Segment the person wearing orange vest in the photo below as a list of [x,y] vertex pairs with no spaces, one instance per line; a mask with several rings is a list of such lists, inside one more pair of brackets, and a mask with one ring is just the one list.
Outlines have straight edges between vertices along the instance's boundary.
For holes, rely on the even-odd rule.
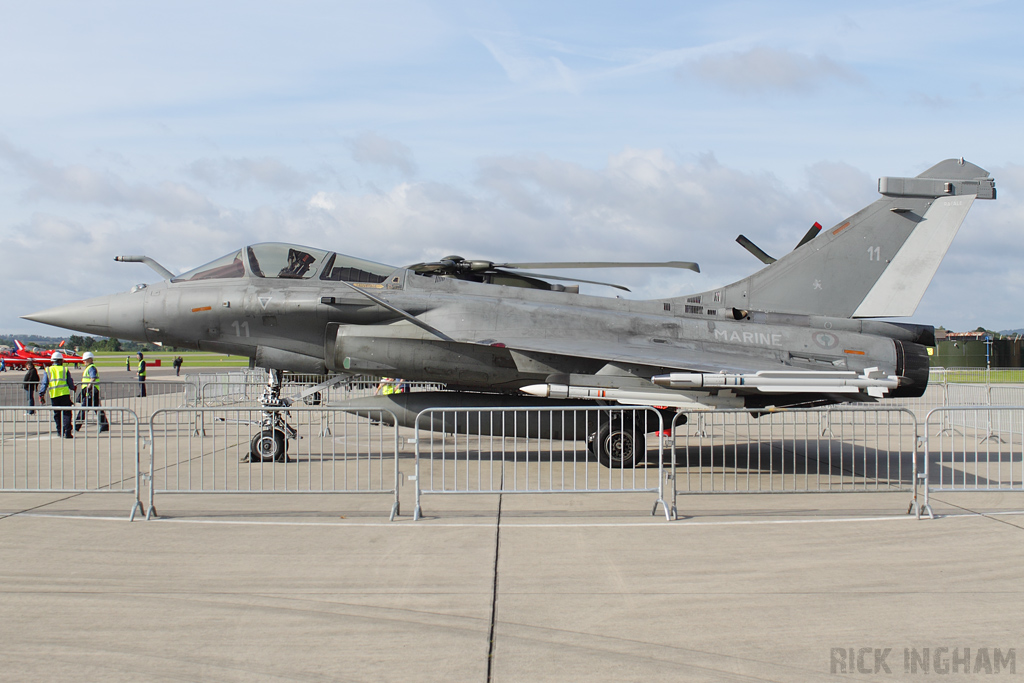
[[[41,400],[48,391],[52,406],[69,408],[73,405],[72,396],[75,389],[75,384],[67,367],[63,366],[63,354],[58,351],[51,356],[51,365],[47,367],[40,383],[39,394]],[[53,410],[54,420],[58,434],[64,438],[69,439],[73,438],[72,427],[72,410]]]

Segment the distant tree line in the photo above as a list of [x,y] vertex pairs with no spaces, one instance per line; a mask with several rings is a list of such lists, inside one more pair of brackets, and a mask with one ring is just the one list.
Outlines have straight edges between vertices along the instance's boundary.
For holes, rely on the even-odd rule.
[[84,351],[105,352],[128,352],[133,353],[139,351],[149,352],[155,350],[153,346],[148,344],[116,339],[111,337],[105,339],[87,336],[72,335],[67,338],[66,346]]
[[[158,350],[153,345],[131,341],[80,335],[71,335],[67,337],[41,337],[37,335],[0,336],[0,346],[14,347],[14,338],[18,339],[28,347],[57,348],[61,341],[65,341],[64,348],[71,350],[78,349],[79,352],[91,351],[96,352],[119,352],[134,353],[138,351],[149,352]],[[166,347],[161,350],[175,352],[179,349]]]

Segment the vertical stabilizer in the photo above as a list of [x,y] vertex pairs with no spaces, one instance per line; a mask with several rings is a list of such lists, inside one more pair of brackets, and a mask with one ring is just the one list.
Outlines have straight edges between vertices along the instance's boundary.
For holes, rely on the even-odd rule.
[[939,163],[915,178],[881,177],[878,188],[883,197],[828,230],[824,230],[772,264],[745,279],[708,294],[708,299],[737,309],[858,318],[912,316],[975,199],[995,199],[994,181],[983,168],[954,158]]

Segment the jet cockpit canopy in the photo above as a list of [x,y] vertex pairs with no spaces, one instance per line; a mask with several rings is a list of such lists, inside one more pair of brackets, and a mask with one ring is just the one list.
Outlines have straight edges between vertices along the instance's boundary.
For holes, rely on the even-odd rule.
[[271,242],[251,245],[191,270],[171,279],[172,283],[244,277],[247,273],[257,278],[312,279],[319,272],[319,280],[380,283],[397,268],[333,252],[292,244]]

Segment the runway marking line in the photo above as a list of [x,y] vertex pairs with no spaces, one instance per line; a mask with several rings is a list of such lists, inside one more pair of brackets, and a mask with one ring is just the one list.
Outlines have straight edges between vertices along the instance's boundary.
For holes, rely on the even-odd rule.
[[[843,523],[902,521],[920,521],[912,515],[877,517],[854,517],[810,519],[756,520],[685,521],[662,523],[656,521],[646,522],[598,523],[583,522],[579,523],[513,523],[503,522],[500,526],[508,528],[611,528],[638,527],[663,528],[726,526]],[[220,520],[157,518],[148,522],[189,524],[275,526],[341,527],[422,528],[441,528],[488,527],[494,524],[493,520],[477,523],[421,523],[398,524],[394,522],[282,522],[247,520]],[[14,513],[9,517],[23,517],[126,522],[126,517],[53,514],[33,512],[29,513]],[[978,513],[957,513],[938,516],[937,519],[1024,515],[1024,510]]]

